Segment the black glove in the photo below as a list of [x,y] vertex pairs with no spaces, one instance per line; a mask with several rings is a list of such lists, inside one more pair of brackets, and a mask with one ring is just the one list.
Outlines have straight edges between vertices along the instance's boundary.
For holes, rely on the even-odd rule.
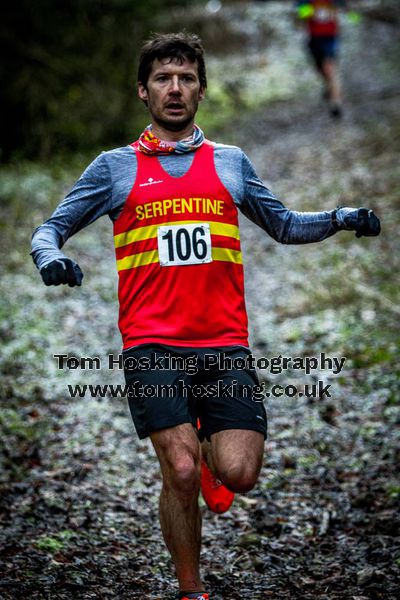
[[381,230],[380,223],[378,218],[372,210],[365,208],[353,209],[345,207],[339,207],[332,213],[332,221],[336,229],[356,230],[356,238],[364,236],[378,236]]
[[356,237],[358,238],[364,236],[375,236],[379,235],[381,229],[379,220],[377,216],[372,211],[365,208],[359,208],[358,211],[357,222],[355,223]]
[[48,264],[39,271],[46,286],[54,285],[67,284],[70,286],[68,287],[80,286],[83,278],[83,274],[78,264],[67,258],[57,259]]

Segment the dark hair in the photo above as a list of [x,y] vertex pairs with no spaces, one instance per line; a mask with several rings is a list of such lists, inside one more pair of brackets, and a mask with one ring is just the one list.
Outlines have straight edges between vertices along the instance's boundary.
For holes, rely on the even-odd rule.
[[193,63],[197,61],[198,69],[198,73],[201,87],[206,88],[207,86],[206,72],[204,58],[204,50],[201,39],[197,35],[185,32],[177,33],[159,34],[155,33],[143,44],[139,60],[138,75],[138,80],[146,89],[148,80],[154,60],[160,60],[168,58],[177,60],[181,63],[186,59]]

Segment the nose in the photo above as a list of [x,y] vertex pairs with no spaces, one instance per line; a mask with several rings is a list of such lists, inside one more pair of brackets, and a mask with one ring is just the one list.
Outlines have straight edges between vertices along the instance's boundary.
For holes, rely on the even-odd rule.
[[172,77],[171,76],[170,83],[169,90],[168,90],[170,94],[175,94],[173,95],[179,94],[181,93],[179,77],[176,75]]

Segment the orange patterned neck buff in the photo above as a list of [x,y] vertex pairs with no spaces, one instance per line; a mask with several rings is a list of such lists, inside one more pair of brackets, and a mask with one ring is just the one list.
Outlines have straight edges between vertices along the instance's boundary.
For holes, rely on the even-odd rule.
[[194,151],[202,145],[204,141],[204,135],[201,129],[195,124],[192,135],[184,139],[177,142],[165,141],[158,138],[152,133],[152,126],[148,125],[139,138],[139,148],[142,153],[149,155],[164,155],[172,153],[181,154]]

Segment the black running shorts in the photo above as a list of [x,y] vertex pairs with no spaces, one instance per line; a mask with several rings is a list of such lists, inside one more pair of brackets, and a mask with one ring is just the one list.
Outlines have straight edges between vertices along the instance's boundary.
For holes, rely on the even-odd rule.
[[308,42],[308,46],[315,63],[320,70],[325,60],[329,59],[333,60],[337,58],[339,41],[337,36],[312,36]]
[[259,431],[267,437],[267,416],[262,400],[257,374],[254,368],[250,368],[246,360],[250,354],[249,349],[242,347],[212,348],[198,348],[176,347],[154,344],[145,344],[126,350],[123,354],[125,379],[128,389],[129,406],[138,436],[142,439],[149,436],[152,432],[190,422],[195,428],[199,417],[201,425],[201,435],[209,439],[212,434],[226,429],[242,429]]

